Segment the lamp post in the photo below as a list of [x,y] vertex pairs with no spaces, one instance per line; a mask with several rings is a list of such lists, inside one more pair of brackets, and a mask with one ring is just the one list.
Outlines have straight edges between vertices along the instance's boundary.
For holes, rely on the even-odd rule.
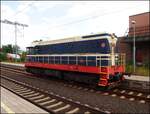
[[132,20],[134,21],[132,21],[134,34],[133,39],[133,62],[134,74],[135,72],[136,65],[135,54],[136,50],[135,43],[135,27],[136,21]]

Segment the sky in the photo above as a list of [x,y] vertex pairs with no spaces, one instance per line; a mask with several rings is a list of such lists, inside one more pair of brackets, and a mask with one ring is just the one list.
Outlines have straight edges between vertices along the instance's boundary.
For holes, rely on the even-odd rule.
[[[6,19],[13,22],[16,22],[29,25],[27,27],[17,26],[17,43],[21,48],[23,50],[30,45],[33,41],[42,39],[43,40],[52,40],[82,35],[91,34],[99,32],[115,33],[118,37],[125,35],[129,25],[129,16],[141,13],[148,12],[149,10],[149,1],[141,1],[136,1],[1,1],[1,21]],[[5,45],[10,44],[15,45],[15,26],[9,24],[1,23],[1,45]]]

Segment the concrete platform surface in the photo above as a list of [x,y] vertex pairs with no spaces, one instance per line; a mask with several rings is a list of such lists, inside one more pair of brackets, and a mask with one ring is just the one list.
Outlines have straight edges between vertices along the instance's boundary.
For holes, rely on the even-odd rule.
[[16,64],[18,63],[12,63],[4,62],[0,62],[1,64],[12,65],[24,67],[24,64],[22,63]]
[[1,88],[1,95],[0,93],[1,99],[1,112],[2,114],[5,113],[18,113],[22,114],[24,113],[28,113],[32,114],[30,113],[40,114],[40,113],[44,114],[48,114],[48,112],[47,112],[42,109],[40,109],[40,108],[25,100],[13,93],[6,89],[2,87]]
[[150,77],[148,76],[143,76],[133,75],[129,76],[131,77],[125,76],[125,79],[130,80],[145,81],[150,81]]
[[125,76],[125,80],[121,85],[126,88],[129,88],[134,89],[132,88],[138,89],[144,92],[148,92],[150,88],[150,77],[148,76],[143,76],[131,75],[131,77]]

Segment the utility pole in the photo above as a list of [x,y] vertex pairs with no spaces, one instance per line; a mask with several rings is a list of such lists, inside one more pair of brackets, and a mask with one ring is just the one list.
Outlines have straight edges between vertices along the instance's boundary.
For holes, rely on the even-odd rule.
[[17,52],[18,54],[17,49],[17,26],[22,26],[24,29],[24,27],[28,27],[28,25],[16,22],[17,21],[13,22],[11,21],[4,19],[6,20],[0,20],[1,24],[2,23],[13,25],[15,26],[15,49],[16,47],[15,52],[15,61],[17,61]]

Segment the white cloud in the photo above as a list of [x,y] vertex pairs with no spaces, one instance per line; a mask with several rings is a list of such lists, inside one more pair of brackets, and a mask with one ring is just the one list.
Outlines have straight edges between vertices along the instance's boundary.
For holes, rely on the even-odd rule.
[[[24,39],[22,36],[22,28],[18,28],[21,32],[20,34],[18,31],[18,43],[24,50],[32,41],[42,39],[46,40],[51,39],[55,39],[62,38],[70,36],[87,34],[93,32],[93,33],[98,32],[104,31],[109,32],[113,32],[120,36],[124,34],[128,26],[128,16],[131,15],[148,11],[149,7],[147,3],[149,2],[125,1],[114,1],[106,1],[108,2],[100,1],[68,1],[70,2],[64,1],[44,1],[24,2],[20,1],[18,7],[16,8],[17,10],[11,8],[11,6],[1,4],[2,7],[1,10],[2,19],[9,19],[13,21],[17,21],[21,23],[27,24],[30,26],[26,28],[25,29]],[[14,45],[14,26],[6,25],[2,25],[4,26],[1,31],[2,35],[2,43],[8,43],[12,42]],[[53,8],[53,12],[55,13],[55,9],[56,10],[61,12],[60,6],[64,6],[62,5],[68,6],[64,9],[65,11],[64,15],[56,17],[54,16],[45,16],[39,17],[37,16],[40,14],[44,14],[44,12],[49,11]],[[78,23],[75,22],[79,20],[85,19],[93,16],[100,16],[98,17],[94,17],[86,21],[82,21]],[[41,20],[43,20],[39,23],[35,22],[34,24],[33,22],[40,19]],[[72,22],[76,24],[69,24],[66,26],[65,24],[69,23]],[[11,17],[17,13],[17,11],[18,13],[15,17]],[[31,15],[31,12],[37,12],[33,14],[35,15]],[[36,20],[34,20],[34,16],[38,17]],[[29,4],[31,4],[32,3],[31,7]],[[130,8],[133,7],[133,9]]]
[[11,26],[6,24],[1,24],[1,43],[2,45],[6,44],[4,45],[9,44],[13,44],[14,45],[15,40],[14,31],[14,29],[15,31],[14,26]]
[[14,15],[15,11],[14,13],[13,8],[12,10],[9,6],[5,5],[1,5],[1,18],[2,20],[8,18],[6,19],[10,19],[10,16],[13,15]]
[[[81,4],[77,3],[73,4],[71,8],[69,9],[67,14],[65,16],[58,19],[55,19],[59,24],[56,23],[56,26],[49,25],[49,29],[51,32],[46,32],[50,34],[51,35],[56,33],[52,31],[56,31],[57,36],[58,36],[57,32],[58,29],[61,33],[58,32],[59,34],[63,34],[63,36],[66,36],[71,34],[74,35],[78,33],[79,34],[89,33],[94,32],[99,32],[103,31],[116,33],[119,37],[120,36],[124,35],[128,27],[128,21],[129,15],[137,14],[138,12],[141,13],[147,11],[148,11],[148,4],[146,7],[146,3],[140,2],[130,2],[130,5],[129,2],[100,2],[96,1],[98,2],[86,2],[85,4]],[[80,20],[85,19],[89,17],[91,17],[92,18],[86,21],[80,22]],[[76,23],[78,21],[75,21],[75,23],[76,24],[71,24],[69,25],[70,22],[74,22],[74,20],[78,20],[79,20],[79,23]],[[68,27],[64,25],[68,23]],[[98,17],[94,17],[95,16],[100,16]],[[69,32],[70,30],[70,34]]]
[[31,7],[33,3],[34,2],[28,1],[23,1],[21,2],[20,0],[19,4],[20,3],[17,8],[17,12],[15,13],[18,13],[19,16],[19,13],[28,13],[26,12],[30,11]]
[[46,11],[46,10],[50,10],[52,8],[56,6],[56,4],[52,2],[48,1],[43,1],[45,2],[40,1],[36,1],[35,3],[34,1],[33,7],[38,11],[36,12],[41,12],[39,13]]

